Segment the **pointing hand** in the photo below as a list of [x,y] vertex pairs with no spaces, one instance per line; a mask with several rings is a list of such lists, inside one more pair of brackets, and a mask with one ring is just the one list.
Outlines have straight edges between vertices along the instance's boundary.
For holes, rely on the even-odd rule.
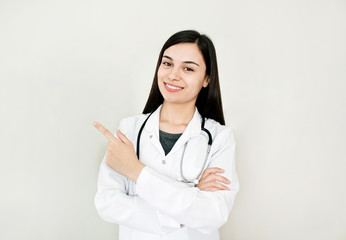
[[93,124],[108,140],[108,149],[106,154],[105,163],[111,168],[115,171],[124,176],[130,179],[135,182],[136,182],[139,175],[141,171],[145,165],[138,160],[133,146],[130,140],[118,129],[116,132],[117,138],[108,130],[98,122],[94,122]]

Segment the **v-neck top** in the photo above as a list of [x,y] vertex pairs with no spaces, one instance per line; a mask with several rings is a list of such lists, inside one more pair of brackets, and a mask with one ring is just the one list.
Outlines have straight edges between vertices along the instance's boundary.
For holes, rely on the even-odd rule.
[[177,134],[175,134],[167,133],[163,131],[159,130],[159,139],[162,146],[164,150],[166,156],[168,154],[173,147],[174,145],[182,134],[183,133]]

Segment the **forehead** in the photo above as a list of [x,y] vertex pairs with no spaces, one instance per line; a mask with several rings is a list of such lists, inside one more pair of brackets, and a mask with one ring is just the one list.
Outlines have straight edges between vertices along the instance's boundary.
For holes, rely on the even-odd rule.
[[186,61],[191,61],[195,62],[199,64],[204,64],[204,59],[202,54],[197,44],[193,43],[178,43],[180,44],[173,45],[165,50],[163,55],[166,55],[170,57],[175,61],[183,62]]

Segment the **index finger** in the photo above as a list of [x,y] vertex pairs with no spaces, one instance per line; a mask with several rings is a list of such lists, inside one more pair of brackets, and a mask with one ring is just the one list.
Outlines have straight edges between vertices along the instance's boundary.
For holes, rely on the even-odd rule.
[[115,142],[116,141],[118,140],[113,134],[102,125],[101,124],[97,122],[93,122],[94,127],[96,127],[105,137],[111,141]]

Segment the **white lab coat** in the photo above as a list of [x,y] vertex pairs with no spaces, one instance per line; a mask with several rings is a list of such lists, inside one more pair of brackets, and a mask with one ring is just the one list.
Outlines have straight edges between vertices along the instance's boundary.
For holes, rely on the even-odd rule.
[[[185,143],[189,141],[187,146],[183,163],[183,170],[185,178],[193,179],[202,168],[207,148],[207,136],[201,129],[201,117],[196,107],[194,116],[172,149],[166,156],[159,140],[159,119],[161,105],[148,120],[142,133],[140,144],[140,160],[146,165],[139,176],[136,183],[115,172],[107,166],[103,160],[101,164],[98,181],[98,189],[95,199],[95,205],[100,216],[107,221],[119,224],[119,240],[156,240],[160,239],[171,240],[219,240],[218,228],[222,226],[227,220],[239,188],[238,178],[236,172],[234,155],[235,145],[234,138],[231,128],[222,125],[211,119],[206,120],[205,127],[212,134],[213,142],[205,168],[218,167],[225,169],[224,176],[231,180],[230,191],[225,190],[212,192],[200,190],[191,184],[181,182],[180,165]],[[149,114],[143,114],[126,118],[121,121],[119,128],[136,147],[137,136],[140,128]],[[198,155],[197,161],[193,156]]]

